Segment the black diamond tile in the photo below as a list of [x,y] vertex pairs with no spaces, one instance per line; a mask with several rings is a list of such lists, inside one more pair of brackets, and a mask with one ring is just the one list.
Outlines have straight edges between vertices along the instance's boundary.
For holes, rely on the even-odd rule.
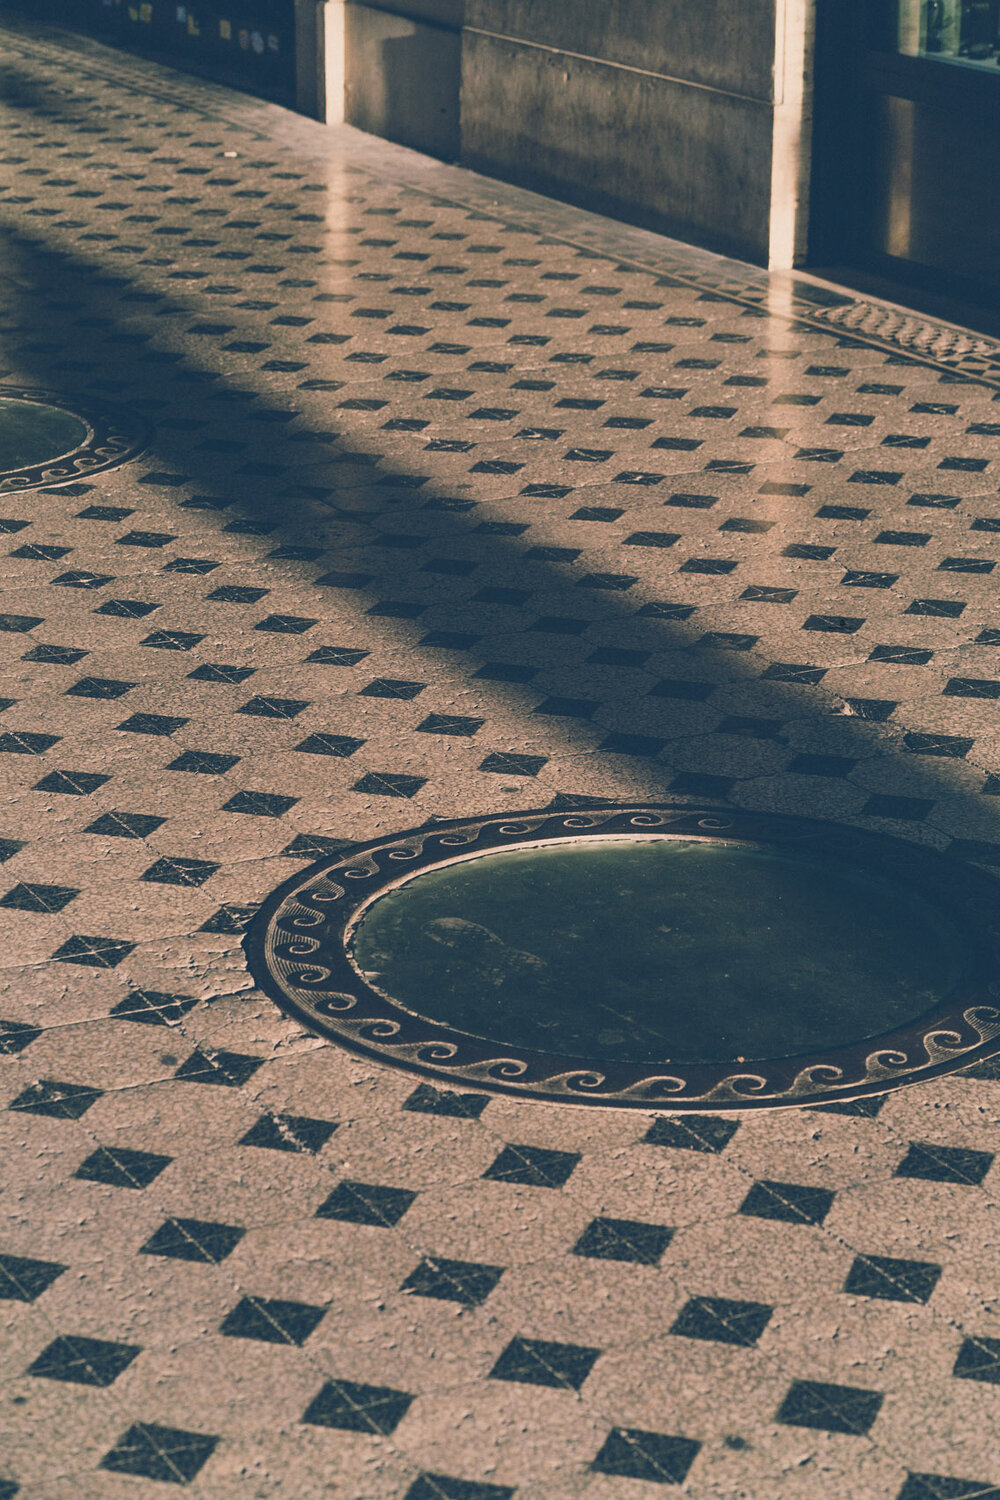
[[61,574],[52,580],[52,584],[56,585],[81,589],[97,589],[114,580],[111,575],[102,575],[90,573],[82,570],[70,570]]
[[325,1315],[327,1308],[295,1301],[245,1296],[226,1316],[220,1326],[220,1332],[224,1335],[274,1343],[302,1345]]
[[0,753],[39,755],[43,754],[61,739],[61,736],[34,733],[21,731],[0,734]]
[[308,701],[262,696],[258,695],[241,706],[236,712],[243,714],[260,717],[287,720],[293,719],[306,708],[310,706]]
[[75,795],[89,795],[111,778],[106,775],[95,773],[71,771],[53,771],[36,783],[34,789],[60,794]]
[[972,738],[939,734],[909,733],[903,736],[903,747],[909,753],[955,759],[965,759],[975,742]]
[[716,575],[727,575],[735,570],[739,564],[735,561],[726,559],[710,558],[690,558],[680,567],[680,572],[685,573]]
[[162,547],[176,538],[173,534],[151,532],[147,531],[133,530],[116,539],[116,545],[155,548]]
[[853,634],[866,622],[863,618],[829,614],[816,614],[809,617],[801,629],[822,633],[843,634]]
[[342,1180],[316,1211],[316,1217],[342,1220],[358,1224],[386,1227],[393,1227],[403,1216],[416,1198],[416,1193],[407,1189],[368,1184],[346,1179]]
[[840,581],[842,586],[861,587],[879,589],[890,589],[898,580],[899,574],[883,573],[860,570],[847,570]]
[[244,932],[259,909],[260,903],[241,905],[225,902],[209,919],[198,928],[198,931],[227,934],[236,934]]
[[0,864],[13,857],[23,847],[25,847],[25,841],[6,838],[0,838]]
[[136,714],[116,726],[118,730],[157,736],[169,736],[188,723],[187,718],[148,714]]
[[85,1159],[73,1174],[75,1178],[102,1183],[111,1186],[141,1190],[145,1188],[169,1165],[173,1158],[165,1155],[124,1148],[102,1146]]
[[480,1306],[493,1290],[503,1274],[504,1267],[434,1257],[422,1260],[401,1286],[401,1291],[420,1296],[459,1303],[468,1306]]
[[[164,572],[200,576],[206,575],[218,567],[219,563],[211,560],[188,558],[175,558],[163,568]],[[220,588],[209,594],[208,598],[231,602],[254,602],[266,594],[269,590],[236,586]]]
[[408,1489],[402,1500],[513,1500],[516,1491],[509,1486],[466,1480],[438,1473],[426,1472],[419,1475]]
[[797,1380],[792,1384],[776,1415],[776,1420],[781,1423],[859,1436],[867,1434],[879,1412],[883,1401],[882,1393],[861,1388]]
[[162,825],[166,819],[153,815],[115,811],[110,811],[102,815],[86,828],[86,832],[115,837],[139,839],[146,838]]
[[142,619],[160,607],[158,604],[138,600],[110,599],[93,611],[98,615],[129,619]]
[[495,752],[486,757],[480,764],[479,769],[495,774],[521,776],[535,776],[547,763],[547,757],[529,755],[510,752]]
[[645,1142],[668,1147],[692,1150],[704,1153],[717,1154],[724,1150],[739,1128],[738,1122],[718,1116],[685,1115],[672,1117],[658,1117],[651,1125],[644,1138]]
[[16,1021],[0,1019],[0,1056],[11,1056],[19,1054],[42,1034],[41,1029]]
[[427,778],[403,774],[384,772],[369,772],[353,785],[352,791],[374,795],[411,798],[426,784]]
[[481,635],[447,630],[434,630],[421,638],[418,644],[422,646],[433,646],[443,649],[463,651],[469,650],[482,639]]
[[868,816],[890,818],[906,821],[923,821],[934,806],[933,800],[910,797],[895,796],[888,794],[872,794],[862,809],[862,813]]
[[213,753],[208,751],[188,750],[168,765],[168,769],[206,775],[223,775],[239,762],[240,756]]
[[802,754],[793,758],[786,768],[789,773],[842,778],[848,775],[858,763],[854,758],[817,754]]
[[193,997],[162,992],[137,990],[116,1004],[110,1014],[119,1018],[138,1023],[165,1026],[175,1024],[199,1002]]
[[489,1096],[481,1094],[462,1094],[437,1089],[430,1085],[421,1083],[402,1105],[404,1110],[453,1118],[469,1118],[478,1119],[490,1101]]
[[904,612],[907,615],[912,615],[951,618],[958,618],[964,611],[967,605],[961,601],[934,599],[914,599]]
[[138,877],[142,881],[162,884],[193,887],[200,886],[221,867],[217,863],[174,856],[163,856]]
[[108,969],[116,967],[134,948],[135,944],[99,936],[74,935],[67,939],[52,956],[54,960],[97,968]]
[[943,695],[977,699],[990,700],[1000,698],[1000,680],[956,677],[948,680],[943,690]]
[[210,1054],[197,1047],[173,1074],[176,1078],[194,1082],[232,1087],[242,1086],[253,1076],[264,1062],[263,1058],[214,1049]]
[[51,644],[40,644],[25,654],[22,660],[60,665],[73,665],[90,653],[86,650]]
[[869,656],[868,660],[891,662],[902,665],[925,665],[933,658],[933,651],[921,648],[885,644],[874,647]]
[[923,1143],[911,1143],[908,1152],[896,1169],[894,1176],[965,1185],[981,1185],[994,1160],[994,1154],[970,1149]]
[[338,1127],[336,1122],[281,1113],[263,1115],[240,1140],[240,1144],[269,1149],[301,1153],[316,1153],[324,1146]]
[[502,1352],[490,1372],[490,1378],[565,1389],[579,1390],[602,1351],[598,1348],[515,1337]]
[[217,663],[204,663],[187,675],[190,680],[217,682],[232,684],[240,684],[254,674],[255,669],[250,667]]
[[634,532],[624,538],[621,545],[646,548],[666,549],[674,545],[680,538],[680,534],[647,530]]
[[296,634],[303,634],[319,622],[315,619],[285,615],[273,614],[258,622],[254,627],[255,630],[273,633]]
[[[111,521],[119,521],[134,513],[134,511],[126,508],[98,505],[92,505],[77,513],[77,518],[90,520]],[[64,489],[62,493],[68,493],[68,489]]]
[[103,1090],[81,1085],[50,1080],[42,1080],[31,1085],[15,1097],[9,1105],[9,1109],[66,1119],[79,1119],[87,1109],[103,1095]]
[[165,1482],[190,1484],[212,1455],[219,1441],[217,1437],[154,1424],[136,1423],[120,1436],[112,1449],[101,1459],[99,1467],[107,1471],[138,1476]]
[[832,547],[809,544],[791,544],[783,550],[781,555],[794,558],[811,561],[825,560],[832,556],[836,549]]
[[6,613],[1,613],[0,618],[0,631],[12,633],[28,633],[39,624],[44,622],[43,617]]
[[601,742],[599,749],[612,753],[653,758],[662,751],[668,741],[658,737],[638,734],[612,733]]
[[145,647],[153,649],[184,651],[190,650],[206,638],[202,635],[176,630],[160,630],[152,633],[143,639],[140,644]]
[[526,1145],[507,1145],[483,1175],[486,1180],[549,1188],[559,1188],[565,1184],[581,1158],[579,1153],[559,1151]]
[[280,817],[292,807],[299,799],[278,794],[255,791],[240,791],[222,806],[224,811],[262,817]]
[[762,739],[781,739],[782,721],[737,715],[727,715],[719,722],[714,732],[722,734],[730,734],[744,737]]
[[60,1263],[0,1253],[0,1299],[28,1302],[33,1302],[68,1268]]
[[308,1424],[388,1436],[395,1430],[415,1398],[411,1395],[388,1387],[378,1387],[346,1380],[328,1380],[305,1410],[301,1420]]
[[673,1237],[674,1230],[666,1226],[636,1221],[598,1217],[591,1221],[573,1247],[572,1253],[589,1258],[631,1262],[647,1265],[656,1265]]
[[350,841],[318,835],[301,834],[296,836],[281,852],[282,856],[294,858],[320,859],[353,847]]
[[797,591],[793,589],[774,586],[758,585],[751,585],[739,596],[743,599],[753,602],[784,604],[792,602],[797,596]]
[[739,1213],[752,1216],[801,1224],[821,1225],[833,1202],[834,1193],[825,1188],[764,1180],[756,1182],[740,1206]]
[[875,1118],[884,1106],[887,1095],[867,1095],[853,1100],[841,1100],[809,1107],[815,1111],[833,1113],[864,1118]]
[[941,1275],[941,1267],[932,1263],[871,1255],[858,1255],[854,1261],[843,1288],[845,1292],[886,1300],[927,1303]]
[[1000,1385],[1000,1339],[981,1336],[964,1338],[952,1371],[953,1376],[987,1383]]
[[408,619],[416,619],[424,612],[427,606],[411,601],[403,601],[383,600],[377,602],[364,612],[369,616]]
[[696,643],[700,648],[707,649],[742,651],[751,651],[759,640],[758,636],[740,633],[715,631],[710,631],[701,636]]
[[22,883],[15,886],[0,899],[0,907],[17,910],[40,913],[59,913],[79,894],[79,889],[52,885]]
[[633,1429],[613,1428],[592,1463],[591,1468],[598,1473],[657,1483],[682,1484],[702,1445],[696,1440]]
[[365,744],[365,740],[345,735],[338,735],[326,733],[318,733],[308,737],[294,747],[298,752],[323,755],[339,758],[348,758]]
[[26,1373],[34,1376],[96,1386],[107,1387],[127,1368],[142,1351],[138,1346],[77,1336],[60,1336],[47,1346],[30,1365]]
[[985,1481],[973,1481],[935,1474],[911,1472],[895,1500],[1000,1500],[1000,1486],[995,1486]]
[[354,666],[371,654],[366,651],[352,648],[331,646],[325,646],[316,649],[306,658],[306,662],[313,662],[327,665],[346,666]]
[[779,681],[808,685],[817,685],[826,674],[826,669],[807,664],[774,663],[761,674],[762,680]]
[[754,1346],[770,1320],[773,1309],[770,1305],[754,1302],[700,1296],[690,1299],[682,1308],[670,1330],[673,1334],[748,1347]]
[[548,697],[533,709],[532,714],[587,719],[591,717],[599,705],[596,701],[591,700],[559,697]]

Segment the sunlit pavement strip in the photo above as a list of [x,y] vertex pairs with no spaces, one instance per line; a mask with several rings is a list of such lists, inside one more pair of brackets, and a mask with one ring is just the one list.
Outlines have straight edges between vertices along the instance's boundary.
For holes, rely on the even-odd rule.
[[89,45],[4,34],[3,385],[127,411],[153,427],[146,453],[117,469],[1,498],[7,542],[4,869],[4,1189],[0,1265],[8,1426],[0,1494],[49,1499],[159,1495],[170,1482],[203,1496],[438,1500],[629,1500],[662,1485],[689,1496],[935,1500],[999,1495],[995,1067],[835,1110],[678,1119],[447,1093],[306,1036],[249,986],[242,930],[271,889],[329,851],[441,818],[603,799],[714,802],[856,823],[998,866],[997,388],[819,326],[784,287],[715,259],[624,229],[618,259],[607,223],[554,205],[533,229],[540,200]]

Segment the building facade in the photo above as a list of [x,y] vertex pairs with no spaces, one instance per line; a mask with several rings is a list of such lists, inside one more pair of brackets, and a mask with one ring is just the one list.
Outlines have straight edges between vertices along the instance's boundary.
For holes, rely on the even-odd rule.
[[777,269],[811,266],[845,278],[866,274],[912,290],[949,295],[988,313],[1000,300],[1000,213],[994,163],[1000,143],[1000,0],[652,0],[141,0],[47,0],[52,15],[103,37],[162,54],[332,122],[344,122],[420,151],[638,225]]

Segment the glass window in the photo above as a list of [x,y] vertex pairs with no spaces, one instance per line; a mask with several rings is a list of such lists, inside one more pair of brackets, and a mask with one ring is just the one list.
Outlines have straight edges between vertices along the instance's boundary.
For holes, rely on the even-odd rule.
[[992,70],[1000,76],[1000,0],[898,0],[897,50],[903,54],[924,57],[954,65]]

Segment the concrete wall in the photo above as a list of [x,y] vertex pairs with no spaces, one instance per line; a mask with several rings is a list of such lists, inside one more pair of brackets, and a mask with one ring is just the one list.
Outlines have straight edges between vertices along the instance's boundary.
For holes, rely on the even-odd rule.
[[784,0],[373,0],[329,0],[327,10],[343,4],[343,118],[365,130],[472,168],[679,237],[766,263],[769,251],[776,25],[775,8]]

